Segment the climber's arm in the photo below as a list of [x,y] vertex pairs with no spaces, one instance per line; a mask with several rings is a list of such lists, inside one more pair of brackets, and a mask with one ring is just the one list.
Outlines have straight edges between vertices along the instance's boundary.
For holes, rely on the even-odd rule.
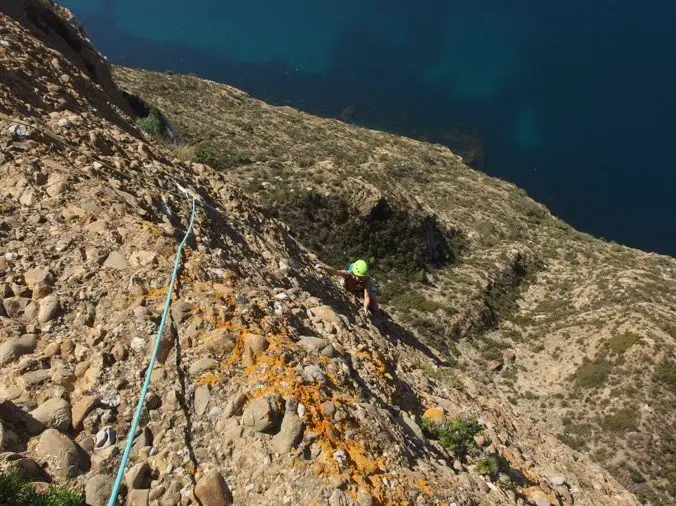
[[335,269],[331,267],[321,263],[319,263],[314,267],[318,270],[322,270],[329,273],[329,274],[345,278],[349,275],[348,271]]
[[364,312],[368,315],[370,313],[371,299],[371,295],[370,290],[368,287],[364,289],[364,297],[363,308]]

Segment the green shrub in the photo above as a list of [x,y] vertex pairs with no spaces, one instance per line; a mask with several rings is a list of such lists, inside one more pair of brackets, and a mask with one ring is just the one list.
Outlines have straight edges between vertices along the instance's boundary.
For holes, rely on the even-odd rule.
[[[557,438],[562,442],[577,451],[586,451],[589,449],[587,441],[591,439],[594,429],[593,425],[585,422],[574,423],[571,419],[571,424],[566,426],[564,434],[557,434]],[[571,414],[570,410],[568,413]]]
[[621,355],[642,338],[640,336],[632,332],[626,332],[619,335],[614,336],[608,341],[608,345],[611,351],[617,354]]
[[638,423],[637,410],[633,408],[623,408],[614,413],[603,418],[600,423],[601,428],[607,431],[616,432],[623,432],[636,430],[638,427]]
[[519,342],[523,340],[523,334],[519,330],[512,328],[501,328],[500,330],[502,334],[506,339],[510,339],[515,342]]
[[166,138],[168,135],[168,129],[164,119],[160,111],[154,107],[150,107],[149,113],[146,117],[138,118],[137,121],[140,127],[149,134],[157,138]]
[[627,470],[632,481],[632,482],[638,484],[647,482],[646,481],[646,479],[642,473],[637,469],[633,467],[629,466]]
[[194,154],[194,161],[196,162],[214,166],[217,164],[220,159],[220,152],[215,146],[210,143],[206,142],[202,142],[196,146]]
[[411,310],[427,313],[435,312],[436,310],[444,308],[443,305],[435,301],[428,299],[421,294],[410,289],[410,290],[391,298],[391,304],[400,309]]
[[20,478],[16,469],[11,469],[4,473],[0,474],[0,504],[18,505],[23,504],[27,504],[29,494],[32,492],[32,488]]
[[14,467],[0,474],[0,504],[7,506],[83,506],[84,502],[82,496],[74,490],[58,486],[50,486],[47,494],[40,494],[36,493],[31,485],[20,477],[18,472]]
[[[423,370],[426,376],[457,390],[462,390],[463,385],[460,379],[458,378],[456,368],[442,366],[435,368],[424,366]],[[459,351],[457,350],[453,352],[454,357],[459,355]],[[454,347],[456,343],[452,343]]]
[[47,494],[40,496],[35,504],[37,506],[82,506],[84,503],[82,496],[74,490],[56,486],[52,486]]
[[655,371],[655,378],[659,381],[664,383],[668,386],[672,388],[676,388],[676,364],[665,361],[658,365]]
[[219,148],[211,142],[206,141],[198,144],[195,148],[193,161],[211,166],[216,169],[224,170],[251,162],[251,157],[245,153],[241,152],[227,152]]
[[483,428],[476,419],[459,417],[454,419],[441,422],[437,422],[424,417],[421,423],[421,427],[426,436],[432,439],[438,439],[440,444],[445,448],[453,450],[457,455],[464,455],[471,449],[476,448],[476,444],[474,440],[474,436],[483,432]]
[[473,437],[483,431],[483,427],[479,424],[477,420],[468,418],[456,418],[456,419],[443,422],[438,430],[440,444],[444,447],[452,450],[458,455],[466,454],[470,449],[477,448]]
[[503,350],[510,348],[509,343],[495,339],[487,337],[483,337],[482,340],[484,343],[483,347],[481,350],[481,354],[485,361],[489,361],[494,360],[501,361],[503,357]]
[[574,374],[574,380],[577,386],[588,388],[594,388],[603,386],[611,370],[611,365],[604,357],[600,357],[592,361],[586,359]]
[[475,468],[477,473],[483,475],[496,475],[499,470],[499,465],[497,459],[493,456],[488,456],[478,461]]
[[425,417],[422,417],[421,427],[423,431],[426,436],[433,439],[437,439],[439,436],[440,423]]
[[568,434],[560,433],[556,435],[556,436],[560,441],[576,451],[582,452],[588,450],[588,446],[585,439],[581,438],[574,434]]
[[502,272],[484,289],[483,299],[488,308],[500,318],[509,319],[519,311],[518,300],[522,292],[530,283],[539,270],[543,267],[542,260],[518,253],[516,257],[508,261],[503,268]]
[[151,115],[145,117],[136,119],[139,125],[144,131],[154,136],[160,136],[161,128],[161,122],[155,117]]
[[[400,280],[402,285],[401,293],[410,292],[409,282],[422,280],[422,273],[431,269],[456,262],[462,250],[463,237],[460,232],[444,227],[432,216],[424,216],[408,205],[392,204],[383,199],[364,217],[355,212],[351,200],[344,195],[326,195],[317,191],[310,190],[276,195],[264,195],[262,203],[274,216],[287,224],[297,238],[316,253],[326,263],[336,266],[345,266],[356,258],[363,258],[373,264],[373,276],[387,271],[389,281]],[[421,304],[426,311],[434,307],[423,299],[404,301],[413,305]],[[388,287],[382,296],[393,298]]]

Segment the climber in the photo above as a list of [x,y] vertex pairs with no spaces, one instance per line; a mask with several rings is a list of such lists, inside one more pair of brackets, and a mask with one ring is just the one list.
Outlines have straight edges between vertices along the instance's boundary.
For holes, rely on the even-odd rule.
[[367,316],[372,314],[378,312],[379,308],[376,292],[376,286],[368,275],[368,264],[363,260],[358,260],[348,266],[348,270],[338,270],[321,263],[315,265],[316,269],[325,271],[333,275],[342,277],[345,289],[359,298],[363,293],[363,306],[360,310],[364,312]]

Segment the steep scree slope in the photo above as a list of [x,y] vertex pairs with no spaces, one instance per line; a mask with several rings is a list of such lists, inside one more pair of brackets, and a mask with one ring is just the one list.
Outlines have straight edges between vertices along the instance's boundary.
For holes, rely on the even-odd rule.
[[[69,55],[53,50],[49,34],[32,31],[24,13],[37,10],[76,33],[65,13],[44,2],[25,0],[0,7],[0,113],[20,121],[1,121],[0,138],[0,365],[0,467],[16,467],[25,479],[39,484],[53,480],[85,492],[87,504],[104,504],[126,435],[159,316],[176,247],[188,222],[189,200],[176,190],[176,182],[199,195],[212,207],[200,207],[179,280],[167,332],[161,337],[160,354],[125,480],[127,504],[286,504],[573,504],[636,504],[635,498],[606,473],[498,402],[487,388],[465,377],[451,383],[426,377],[423,370],[441,371],[434,353],[394,321],[380,321],[380,328],[356,316],[341,289],[312,269],[316,258],[292,238],[284,225],[269,218],[225,182],[224,175],[204,165],[183,162],[139,131],[115,104],[119,99],[114,88],[102,86]],[[481,424],[484,434],[463,442],[473,448],[464,456],[426,437],[419,425],[424,410],[432,417],[471,416]],[[96,54],[81,37],[74,40],[91,56]],[[96,55],[101,79],[103,60]]]
[[164,112],[190,144],[175,149],[178,156],[210,164],[262,204],[267,214],[285,221],[293,235],[325,261],[340,267],[358,256],[372,260],[386,309],[454,364],[453,370],[462,370],[497,388],[523,414],[576,450],[593,456],[642,499],[658,505],[676,500],[675,432],[676,310],[676,260],[598,240],[572,229],[512,185],[468,168],[446,148],[265,104],[232,87],[192,77],[116,67],[115,80]]

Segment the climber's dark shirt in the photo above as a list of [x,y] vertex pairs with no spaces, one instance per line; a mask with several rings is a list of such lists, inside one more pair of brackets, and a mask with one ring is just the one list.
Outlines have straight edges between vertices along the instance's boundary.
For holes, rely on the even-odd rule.
[[363,277],[359,278],[351,274],[344,278],[344,285],[347,291],[357,294],[363,294],[365,289],[369,288],[371,285],[371,281],[370,277]]

